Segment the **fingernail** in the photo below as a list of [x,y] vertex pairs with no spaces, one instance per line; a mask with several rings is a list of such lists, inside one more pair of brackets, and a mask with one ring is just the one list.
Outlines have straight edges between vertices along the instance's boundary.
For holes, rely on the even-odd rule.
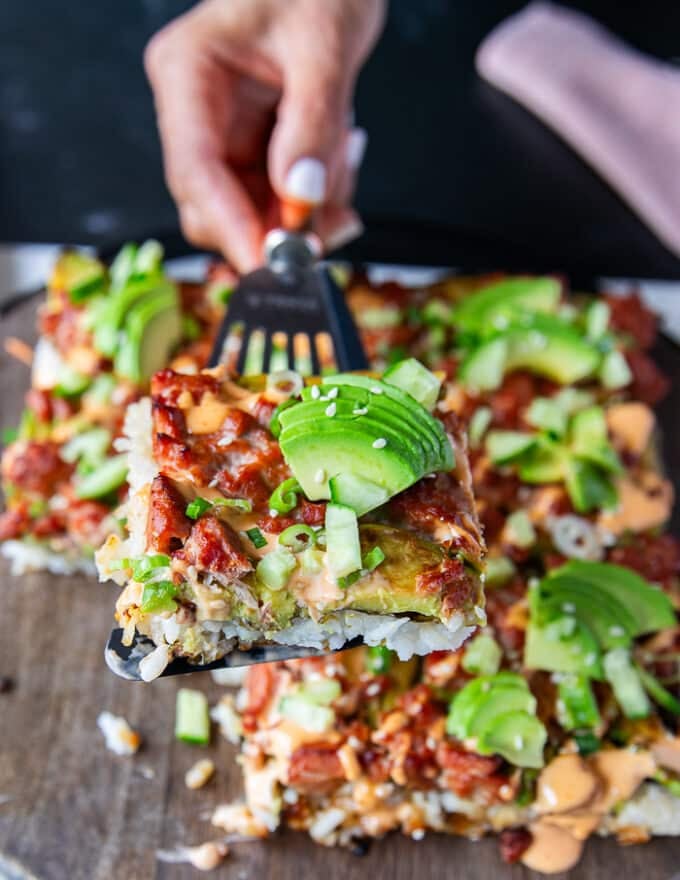
[[364,226],[358,217],[352,217],[331,231],[325,238],[325,246],[327,251],[332,251],[340,248],[361,235],[364,230]]
[[326,170],[322,162],[314,158],[305,157],[298,160],[291,166],[285,180],[285,191],[288,196],[313,204],[318,204],[322,202],[325,196],[326,186]]
[[366,130],[359,127],[355,127],[348,132],[345,148],[345,154],[346,162],[350,169],[355,170],[361,165],[366,149],[368,137]]

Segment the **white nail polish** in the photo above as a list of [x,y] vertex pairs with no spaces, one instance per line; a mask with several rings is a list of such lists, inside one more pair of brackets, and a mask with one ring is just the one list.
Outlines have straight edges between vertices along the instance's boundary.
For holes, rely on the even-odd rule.
[[313,204],[321,203],[325,197],[326,185],[326,170],[322,162],[314,158],[305,157],[298,160],[292,165],[285,179],[285,192],[290,197]]
[[344,224],[332,230],[325,238],[325,250],[330,251],[338,249],[361,235],[364,230],[364,226],[358,218],[351,218]]
[[355,170],[361,165],[366,149],[368,137],[366,130],[357,126],[349,132],[346,139],[345,152],[346,163],[350,169]]

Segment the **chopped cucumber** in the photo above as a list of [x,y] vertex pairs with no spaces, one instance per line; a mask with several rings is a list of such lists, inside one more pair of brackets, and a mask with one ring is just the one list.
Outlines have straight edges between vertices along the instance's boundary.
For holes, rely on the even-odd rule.
[[633,664],[628,650],[624,648],[615,648],[604,655],[604,667],[605,677],[611,686],[615,697],[626,717],[632,719],[647,718],[651,711],[651,706],[639,675]]
[[75,487],[75,492],[78,498],[85,499],[96,499],[107,495],[120,487],[126,480],[128,469],[127,454],[120,454],[106,459],[98,465],[96,470],[79,478]]
[[585,314],[585,322],[586,334],[589,339],[596,341],[602,338],[605,334],[609,325],[611,310],[607,302],[603,300],[595,300],[588,305]]
[[103,288],[106,278],[106,270],[103,264],[95,258],[78,251],[65,251],[59,257],[53,271],[49,285],[54,289],[66,290],[72,302],[77,303],[82,302]]
[[256,572],[258,579],[271,590],[275,591],[283,589],[286,585],[291,575],[297,566],[295,555],[287,548],[281,547],[265,555],[257,565]]
[[476,408],[469,422],[468,429],[468,435],[471,448],[478,447],[491,423],[493,418],[492,410],[487,406]]
[[493,675],[498,671],[502,657],[502,650],[493,637],[484,633],[469,641],[462,660],[462,665],[465,671],[477,675]]
[[523,510],[517,510],[508,516],[505,527],[505,533],[512,544],[522,549],[527,549],[535,544],[537,537],[535,529],[529,515]]
[[279,703],[278,710],[281,715],[304,729],[317,733],[325,733],[333,727],[335,720],[335,712],[327,706],[320,705],[308,699],[301,693],[283,696]]
[[358,517],[384,504],[389,499],[389,494],[386,489],[360,476],[348,473],[343,473],[333,477],[329,481],[329,486],[331,499],[334,503],[352,508]]
[[527,411],[525,418],[528,423],[537,428],[554,434],[560,437],[565,434],[567,426],[567,414],[557,401],[551,398],[539,397],[532,401]]
[[336,679],[321,678],[308,680],[301,687],[299,693],[312,702],[321,705],[329,705],[341,695],[342,691],[340,683]]
[[361,568],[362,560],[358,525],[356,513],[349,507],[333,503],[327,504],[325,521],[327,552],[327,565],[336,578],[344,577]]
[[537,441],[535,435],[517,431],[498,430],[489,432],[486,439],[486,450],[493,464],[504,464],[512,461],[533,449]]
[[490,587],[501,586],[511,579],[516,571],[515,565],[509,557],[487,557],[485,567],[485,584]]
[[76,435],[61,448],[60,455],[66,462],[73,463],[80,460],[92,465],[98,465],[104,456],[111,442],[111,433],[107,428],[99,427]]
[[177,692],[176,705],[175,737],[184,742],[197,745],[208,745],[210,740],[210,723],[208,701],[204,693],[193,689],[183,688]]
[[80,373],[68,364],[63,362],[56,378],[56,384],[53,390],[55,395],[65,397],[75,396],[80,394],[88,388],[91,382],[91,378]]
[[632,381],[633,375],[629,366],[623,353],[617,350],[613,350],[605,355],[602,361],[599,371],[599,377],[603,386],[608,389],[613,390],[627,386]]
[[396,364],[388,369],[383,376],[383,380],[407,393],[430,412],[433,410],[439,395],[441,384],[440,379],[413,357]]
[[151,581],[144,584],[142,599],[141,610],[144,613],[174,612],[177,608],[177,603],[173,600],[177,592],[177,588],[173,582],[169,581]]

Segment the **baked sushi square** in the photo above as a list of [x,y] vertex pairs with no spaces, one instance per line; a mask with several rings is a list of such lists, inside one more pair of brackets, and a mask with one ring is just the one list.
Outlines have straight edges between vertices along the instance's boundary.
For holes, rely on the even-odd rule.
[[213,662],[233,650],[271,643],[335,651],[355,639],[393,649],[402,658],[457,648],[484,619],[482,581],[483,538],[475,510],[462,426],[446,400],[451,397],[447,384],[412,358],[393,365],[384,375],[350,373],[305,380],[292,371],[238,379],[223,366],[189,376],[165,369],[152,378],[151,395],[128,408],[125,428],[130,494],[119,516],[125,523],[126,536],[111,534],[96,555],[100,578],[112,579],[122,587],[115,613],[128,645],[141,633],[157,646],[139,665],[143,678],[155,678],[175,656],[197,663]]

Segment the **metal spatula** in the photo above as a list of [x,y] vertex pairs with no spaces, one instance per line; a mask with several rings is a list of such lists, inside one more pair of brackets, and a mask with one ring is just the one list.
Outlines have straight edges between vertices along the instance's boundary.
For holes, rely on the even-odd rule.
[[[322,364],[328,363],[328,354],[338,371],[367,369],[368,364],[357,330],[342,293],[325,267],[318,262],[320,248],[312,235],[274,229],[265,240],[265,266],[243,277],[232,295],[210,359],[210,367],[229,362],[239,372],[271,372],[275,354],[279,368],[299,369],[300,360],[305,361],[308,369],[300,372],[319,373]],[[222,668],[234,668],[259,663],[324,654],[317,649],[267,645],[254,647],[248,651],[234,650],[219,660],[205,665],[193,665],[182,659],[171,662],[161,674],[165,676]],[[122,629],[116,628],[111,633],[105,652],[106,665],[118,676],[131,680],[141,680],[138,663],[154,647],[150,640],[137,634],[131,646],[122,645]]]

